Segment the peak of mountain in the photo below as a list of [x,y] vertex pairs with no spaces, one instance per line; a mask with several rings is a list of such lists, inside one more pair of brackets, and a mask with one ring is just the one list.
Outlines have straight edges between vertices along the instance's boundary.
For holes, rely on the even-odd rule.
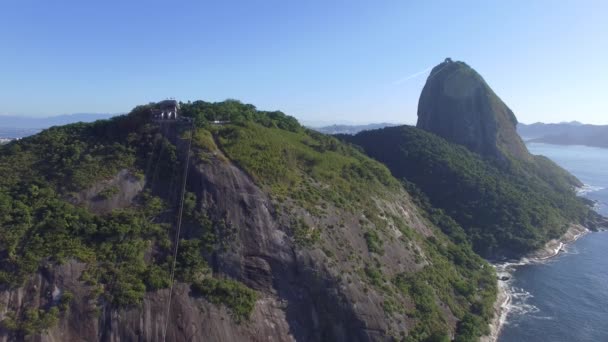
[[516,131],[517,120],[514,114],[503,101],[499,98],[485,81],[482,76],[464,62],[447,60],[433,68],[426,82],[419,100],[417,127],[440,136],[451,142],[463,145],[472,151],[482,155],[499,159],[511,158],[528,159],[530,154]]

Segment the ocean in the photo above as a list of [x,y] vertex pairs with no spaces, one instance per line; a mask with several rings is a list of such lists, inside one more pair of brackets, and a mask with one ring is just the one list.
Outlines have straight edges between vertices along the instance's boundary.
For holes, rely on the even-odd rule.
[[[547,342],[608,341],[608,232],[599,232],[585,235],[565,248],[563,252],[553,258],[540,262],[524,262],[518,266],[510,268],[511,278],[506,285],[511,295],[510,309],[498,340],[500,342],[517,342],[538,341]],[[579,194],[597,202],[597,211],[608,216],[608,149],[579,146],[561,146],[537,143],[529,143],[528,148],[533,153],[547,156],[579,178],[586,185]]]

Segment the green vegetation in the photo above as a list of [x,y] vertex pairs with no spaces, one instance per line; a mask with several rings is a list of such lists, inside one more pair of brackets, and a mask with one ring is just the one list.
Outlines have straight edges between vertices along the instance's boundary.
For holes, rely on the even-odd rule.
[[132,147],[113,139],[118,132],[110,133],[105,137],[96,135],[106,132],[94,132],[102,126],[118,126],[123,123],[119,120],[113,120],[98,125],[82,124],[76,124],[48,129],[36,135],[8,145],[2,146],[2,163],[0,163],[0,170],[5,176],[0,182],[4,189],[9,185],[26,180],[51,183],[62,190],[73,191],[84,189],[100,180],[112,178],[120,169],[131,167],[135,162],[135,151]]
[[194,146],[198,147],[205,151],[212,152],[217,150],[217,147],[210,131],[202,129],[197,129],[194,134],[193,141]]
[[[381,270],[382,264],[377,261],[366,265],[361,271],[370,284],[382,292],[384,296],[383,308],[389,314],[401,313],[415,319],[415,324],[404,341],[444,341],[448,338],[451,328],[445,318],[444,310],[440,305],[445,304],[456,318],[464,323],[459,325],[456,336],[459,341],[471,341],[488,332],[488,325],[493,316],[493,306],[497,291],[494,269],[484,260],[472,251],[470,244],[466,242],[455,244],[446,236],[438,232],[435,236],[425,237],[415,231],[409,231],[409,235],[401,238],[403,243],[415,242],[417,260],[424,265],[420,271],[400,273],[391,278],[386,276]],[[464,234],[462,228],[446,215],[436,212],[426,210],[424,199],[414,195],[414,201],[422,205],[424,219],[437,221],[450,224],[455,232],[454,237]],[[398,304],[399,297],[407,297],[414,307],[405,307]],[[404,225],[397,220],[396,225]]]
[[200,278],[204,275],[210,272],[206,262],[201,255],[201,241],[196,239],[184,240],[183,238],[180,243],[179,253],[177,259],[176,271],[180,276],[181,280],[190,283]]
[[67,312],[70,304],[73,299],[73,293],[66,291],[62,294],[59,303],[44,310],[42,309],[27,309],[22,311],[20,315],[16,315],[15,312],[7,312],[5,319],[0,322],[0,327],[1,327],[16,334],[18,338],[22,339],[27,336],[45,331],[53,327],[57,322],[61,314]]
[[367,244],[368,248],[369,251],[377,254],[381,254],[383,253],[382,244],[383,244],[377,233],[374,231],[369,231],[364,234],[364,237]]
[[[215,134],[222,150],[235,162],[245,169],[258,183],[267,186],[277,197],[291,197],[307,208],[313,209],[312,204],[322,200],[340,205],[359,202],[362,198],[378,192],[378,188],[389,186],[398,187],[398,183],[390,176],[390,172],[382,165],[369,159],[359,151],[340,142],[336,139],[304,128],[295,119],[280,112],[268,112],[256,111],[255,107],[232,100],[214,104],[198,101],[182,105],[183,115],[193,117],[201,129],[195,136],[198,144],[208,150],[213,149],[215,144],[210,134]],[[230,124],[218,125],[209,124],[214,120],[227,120]],[[318,183],[323,183],[327,187],[320,187]]]
[[[173,226],[177,212],[175,199],[169,201],[169,180],[179,184],[182,168],[175,146],[160,134],[159,129],[148,121],[149,107],[141,106],[128,115],[90,124],[77,124],[51,128],[31,137],[0,147],[0,172],[4,173],[0,181],[0,288],[13,288],[27,284],[29,277],[42,268],[75,260],[88,264],[80,280],[94,286],[91,297],[120,308],[140,305],[146,292],[168,287],[171,263]],[[147,189],[136,198],[132,206],[102,215],[94,215],[82,206],[66,200],[77,197],[72,195],[114,177],[118,172],[125,169],[147,180]],[[202,252],[205,247],[214,248],[212,237],[203,234],[200,238],[182,240],[177,262],[176,280],[189,283],[202,279],[210,273]],[[15,332],[27,334],[44,330],[56,323],[58,311],[67,311],[72,295],[66,292],[59,305],[50,309],[30,308],[18,317],[8,316],[2,323],[4,327]],[[188,220],[201,225],[204,231],[214,230],[216,225],[195,209],[197,199],[190,194],[186,205]],[[102,189],[98,196],[105,199],[115,196],[120,191],[116,185]]]
[[257,297],[256,292],[239,282],[228,279],[206,278],[201,281],[193,282],[192,289],[194,292],[203,296],[211,302],[217,305],[225,305],[231,312],[236,321],[240,322],[249,318],[254,308]]
[[16,333],[18,337],[22,338],[33,334],[42,332],[54,326],[58,321],[60,312],[58,307],[51,307],[48,311],[33,309],[25,310],[19,318],[12,312],[8,312],[6,318],[0,323],[1,327],[9,331]]
[[[423,237],[400,218],[384,213],[378,203],[402,192],[404,185],[392,176],[386,167],[364,155],[361,151],[338,140],[301,127],[295,119],[278,112],[263,112],[237,101],[210,103],[199,101],[182,104],[183,115],[193,118],[196,125],[193,144],[198,161],[209,162],[219,155],[224,155],[250,175],[275,201],[279,215],[289,215],[287,231],[299,248],[323,251],[329,258],[339,257],[324,240],[330,229],[348,229],[343,222],[317,225],[318,218],[341,212],[358,217],[370,255],[351,257],[362,262],[354,269],[369,289],[377,289],[383,296],[386,313],[407,313],[417,322],[407,339],[413,341],[446,340],[449,329],[438,303],[445,303],[459,320],[458,338],[477,337],[483,332],[491,314],[490,308],[496,292],[494,275],[488,264],[472,252],[470,238],[447,211],[434,209],[422,193],[413,197],[424,210],[425,219],[445,232],[449,239],[436,229],[430,238]],[[92,297],[118,308],[138,306],[147,292],[170,287],[173,229],[177,212],[175,195],[170,192],[171,182],[179,185],[182,167],[176,146],[162,135],[157,127],[147,121],[149,106],[137,107],[130,115],[91,124],[79,124],[53,128],[32,137],[0,147],[0,171],[5,175],[0,181],[0,287],[20,287],[42,267],[78,260],[88,265],[81,279],[93,287]],[[258,294],[240,282],[212,273],[207,260],[224,249],[239,227],[233,227],[192,192],[187,192],[184,202],[184,233],[176,262],[176,280],[191,284],[192,292],[217,305],[225,305],[238,323],[251,316]],[[74,194],[112,178],[124,168],[146,180],[146,190],[138,196],[132,206],[102,215],[95,215],[73,201]],[[55,307],[41,311],[38,307],[20,317],[8,317],[1,324],[15,331],[40,331],[53,325],[58,314],[69,309],[70,294]],[[402,243],[415,254],[420,272],[388,276],[380,262],[391,242]],[[109,198],[117,194],[116,188],[110,187],[100,192],[100,197]],[[403,234],[398,242],[387,222],[394,224]],[[185,126],[175,136],[185,139],[190,135]],[[411,300],[414,310],[403,306]],[[214,125],[215,120],[230,122]]]
[[434,237],[425,239],[425,251],[430,263],[420,271],[414,274],[400,274],[393,281],[398,288],[412,299],[417,309],[413,315],[419,320],[409,337],[412,341],[425,340],[433,336],[444,335],[447,331],[447,327],[437,303],[437,299],[446,304],[458,319],[463,320],[468,317],[474,321],[473,329],[458,331],[458,337],[464,341],[472,340],[488,332],[487,328],[493,314],[493,305],[497,291],[494,271],[492,267],[472,252],[469,246],[449,243]]
[[281,112],[277,111],[273,112],[259,111],[251,104],[244,104],[236,100],[227,100],[219,103],[210,103],[202,101],[196,101],[181,104],[181,115],[193,118],[198,127],[209,127],[212,122],[217,121],[227,122],[232,124],[243,125],[249,123],[255,123],[270,128],[277,128],[294,132],[302,128],[295,118],[288,116]]
[[[398,290],[413,300],[416,310],[407,313],[418,320],[416,325],[408,336],[407,341],[442,341],[447,337],[448,327],[438,303],[445,303],[453,314],[460,320],[468,320],[467,329],[458,329],[456,337],[458,341],[471,341],[488,332],[488,325],[493,316],[493,306],[497,291],[494,268],[472,251],[470,244],[466,241],[462,241],[464,233],[462,228],[440,210],[433,209],[424,195],[419,192],[412,192],[413,199],[422,210],[425,219],[442,229],[449,227],[452,233],[447,237],[440,234],[425,238],[416,232],[408,238],[417,241],[422,247],[426,264],[419,272],[399,274],[391,280]],[[460,241],[455,243],[450,241]]]
[[[53,189],[32,184],[26,189],[18,188],[8,192],[0,193],[0,218],[0,252],[2,256],[0,263],[0,280],[3,284],[11,286],[20,286],[26,278],[47,262],[62,263],[70,259],[80,260],[89,264],[88,281],[94,283],[100,282],[105,285],[106,291],[104,297],[117,305],[135,305],[142,299],[146,289],[144,282],[147,267],[144,261],[144,252],[150,247],[150,241],[162,239],[167,233],[167,226],[151,223],[142,211],[135,208],[116,211],[103,217],[93,215],[84,209],[63,201]],[[145,200],[141,205],[146,206]]]
[[66,311],[69,309],[69,305],[70,305],[74,298],[74,295],[69,291],[64,291],[61,295],[59,304],[58,306],[61,311]]
[[98,196],[102,199],[109,199],[116,195],[120,192],[120,189],[116,186],[111,186],[109,187],[104,189],[98,193]]
[[471,242],[475,251],[486,257],[506,255],[518,255],[538,248],[548,240],[564,233],[569,222],[581,222],[587,217],[589,210],[583,202],[574,195],[573,186],[578,181],[544,157],[537,157],[531,162],[511,160],[505,165],[486,160],[458,145],[452,144],[441,138],[414,127],[402,126],[364,132],[352,137],[343,138],[361,146],[369,155],[386,164],[391,170],[394,176],[412,183],[426,195],[433,206],[443,210],[429,209],[437,213],[446,214],[465,229],[465,236],[452,223],[442,218],[443,222],[430,219],[457,241],[467,240]]
[[[370,159],[354,148],[340,142],[336,139],[307,129],[299,125],[295,119],[280,112],[267,112],[257,111],[253,106],[231,100],[212,104],[200,101],[192,103],[182,104],[182,115],[193,117],[198,127],[195,136],[195,145],[203,151],[212,152],[220,148],[230,160],[240,166],[259,184],[269,191],[272,196],[281,202],[288,198],[293,205],[306,209],[311,215],[319,217],[326,211],[329,205],[354,212],[360,210],[370,211],[370,217],[377,217],[377,209],[369,196],[382,196],[387,189],[397,189],[401,186],[390,174],[386,167]],[[320,241],[323,233],[321,227],[310,226],[300,217],[294,217],[290,229],[295,242],[300,246],[311,248]],[[376,233],[371,247],[375,253],[381,253],[382,241]],[[212,124],[216,120],[229,122],[221,125]]]
[[294,239],[297,244],[304,247],[311,247],[320,240],[321,236],[320,234],[320,230],[314,227],[308,226],[304,220],[300,218],[293,223],[293,227]]
[[[385,167],[366,156],[359,150],[330,137],[302,128],[293,119],[279,112],[268,113],[255,111],[254,107],[233,101],[216,104],[197,102],[185,106],[185,112],[194,117],[202,133],[197,133],[207,151],[218,147],[282,203],[294,204],[317,216],[323,215],[324,203],[355,213],[363,213],[365,218],[359,223],[366,227],[364,238],[371,253],[382,256],[387,230],[387,221],[382,216],[372,197],[384,198],[387,192],[398,191],[403,185],[393,178]],[[400,275],[391,280],[384,275],[378,261],[366,264],[359,272],[367,282],[385,294],[384,308],[388,313],[409,311],[397,304],[396,296],[408,296],[415,304],[415,310],[409,313],[418,322],[408,337],[408,341],[444,341],[448,339],[448,326],[438,305],[439,301],[446,303],[457,319],[473,319],[466,326],[475,329],[459,329],[458,338],[473,340],[485,332],[492,315],[492,307],[496,294],[495,272],[485,261],[474,253],[463,229],[441,210],[435,209],[422,196],[413,199],[422,204],[426,219],[433,225],[440,227],[455,243],[438,233],[436,238],[424,239],[398,217],[389,217],[403,234],[402,238],[404,245],[413,242],[422,247],[422,253],[415,248],[419,262],[427,261],[427,265],[420,272]],[[313,248],[323,240],[323,227],[311,227],[301,218],[293,217],[291,227],[295,242],[302,248]],[[214,120],[225,120],[231,123],[219,125],[210,124]]]

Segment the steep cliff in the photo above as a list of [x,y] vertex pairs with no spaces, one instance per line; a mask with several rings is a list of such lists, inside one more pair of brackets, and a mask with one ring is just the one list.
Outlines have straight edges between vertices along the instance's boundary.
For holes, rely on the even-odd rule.
[[494,92],[476,71],[463,62],[453,62],[449,59],[433,68],[429,76],[420,96],[418,108],[418,120],[417,127],[438,135],[449,141],[466,146],[471,151],[487,156],[503,159],[509,156],[521,159],[529,159],[530,156],[523,142],[516,131],[517,120],[514,114],[507,106]]
[[[360,341],[473,339],[486,331],[497,286],[492,268],[472,251],[468,243],[455,244],[435,224],[448,218],[429,214],[382,165],[336,139],[303,129],[294,119],[277,112],[261,112],[249,105],[229,101],[215,104],[200,102],[182,105],[182,114],[193,119],[194,124],[149,122],[150,107],[139,107],[127,116],[103,122],[56,127],[0,149],[0,170],[6,176],[0,180],[0,339],[5,340],[60,341],[93,340],[107,341],[128,340],[161,341],[166,323],[168,341]],[[176,222],[185,173],[186,177],[182,227],[172,296],[170,279]],[[217,119],[230,122],[219,126],[208,122]],[[191,161],[187,170],[185,160],[189,153]],[[453,230],[462,229],[452,222]]]

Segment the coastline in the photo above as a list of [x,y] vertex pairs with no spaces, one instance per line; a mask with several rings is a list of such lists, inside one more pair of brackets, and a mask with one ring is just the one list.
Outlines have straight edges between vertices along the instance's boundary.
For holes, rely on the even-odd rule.
[[558,239],[553,239],[546,243],[544,247],[526,256],[527,259],[535,261],[545,260],[553,257],[559,254],[567,244],[574,242],[584,235],[585,235],[591,231],[584,226],[576,224],[574,224]]
[[[508,291],[507,285],[505,281],[497,280],[498,283],[497,286],[498,289],[497,298],[494,304],[494,316],[491,323],[489,324],[490,334],[480,337],[480,342],[493,342],[497,341],[499,335],[504,324],[506,320],[507,315],[509,311],[509,306],[511,302],[511,297]],[[498,272],[497,271],[497,275],[500,276]]]
[[505,323],[510,310],[510,306],[512,299],[507,281],[500,279],[503,277],[511,277],[510,273],[515,266],[519,266],[534,262],[538,262],[546,260],[556,256],[563,250],[565,246],[576,241],[581,237],[589,233],[591,231],[581,225],[572,224],[568,230],[558,239],[553,239],[546,243],[544,247],[523,257],[518,261],[492,265],[496,268],[498,291],[497,298],[494,304],[494,316],[489,326],[491,332],[487,335],[480,337],[480,342],[496,342]]

